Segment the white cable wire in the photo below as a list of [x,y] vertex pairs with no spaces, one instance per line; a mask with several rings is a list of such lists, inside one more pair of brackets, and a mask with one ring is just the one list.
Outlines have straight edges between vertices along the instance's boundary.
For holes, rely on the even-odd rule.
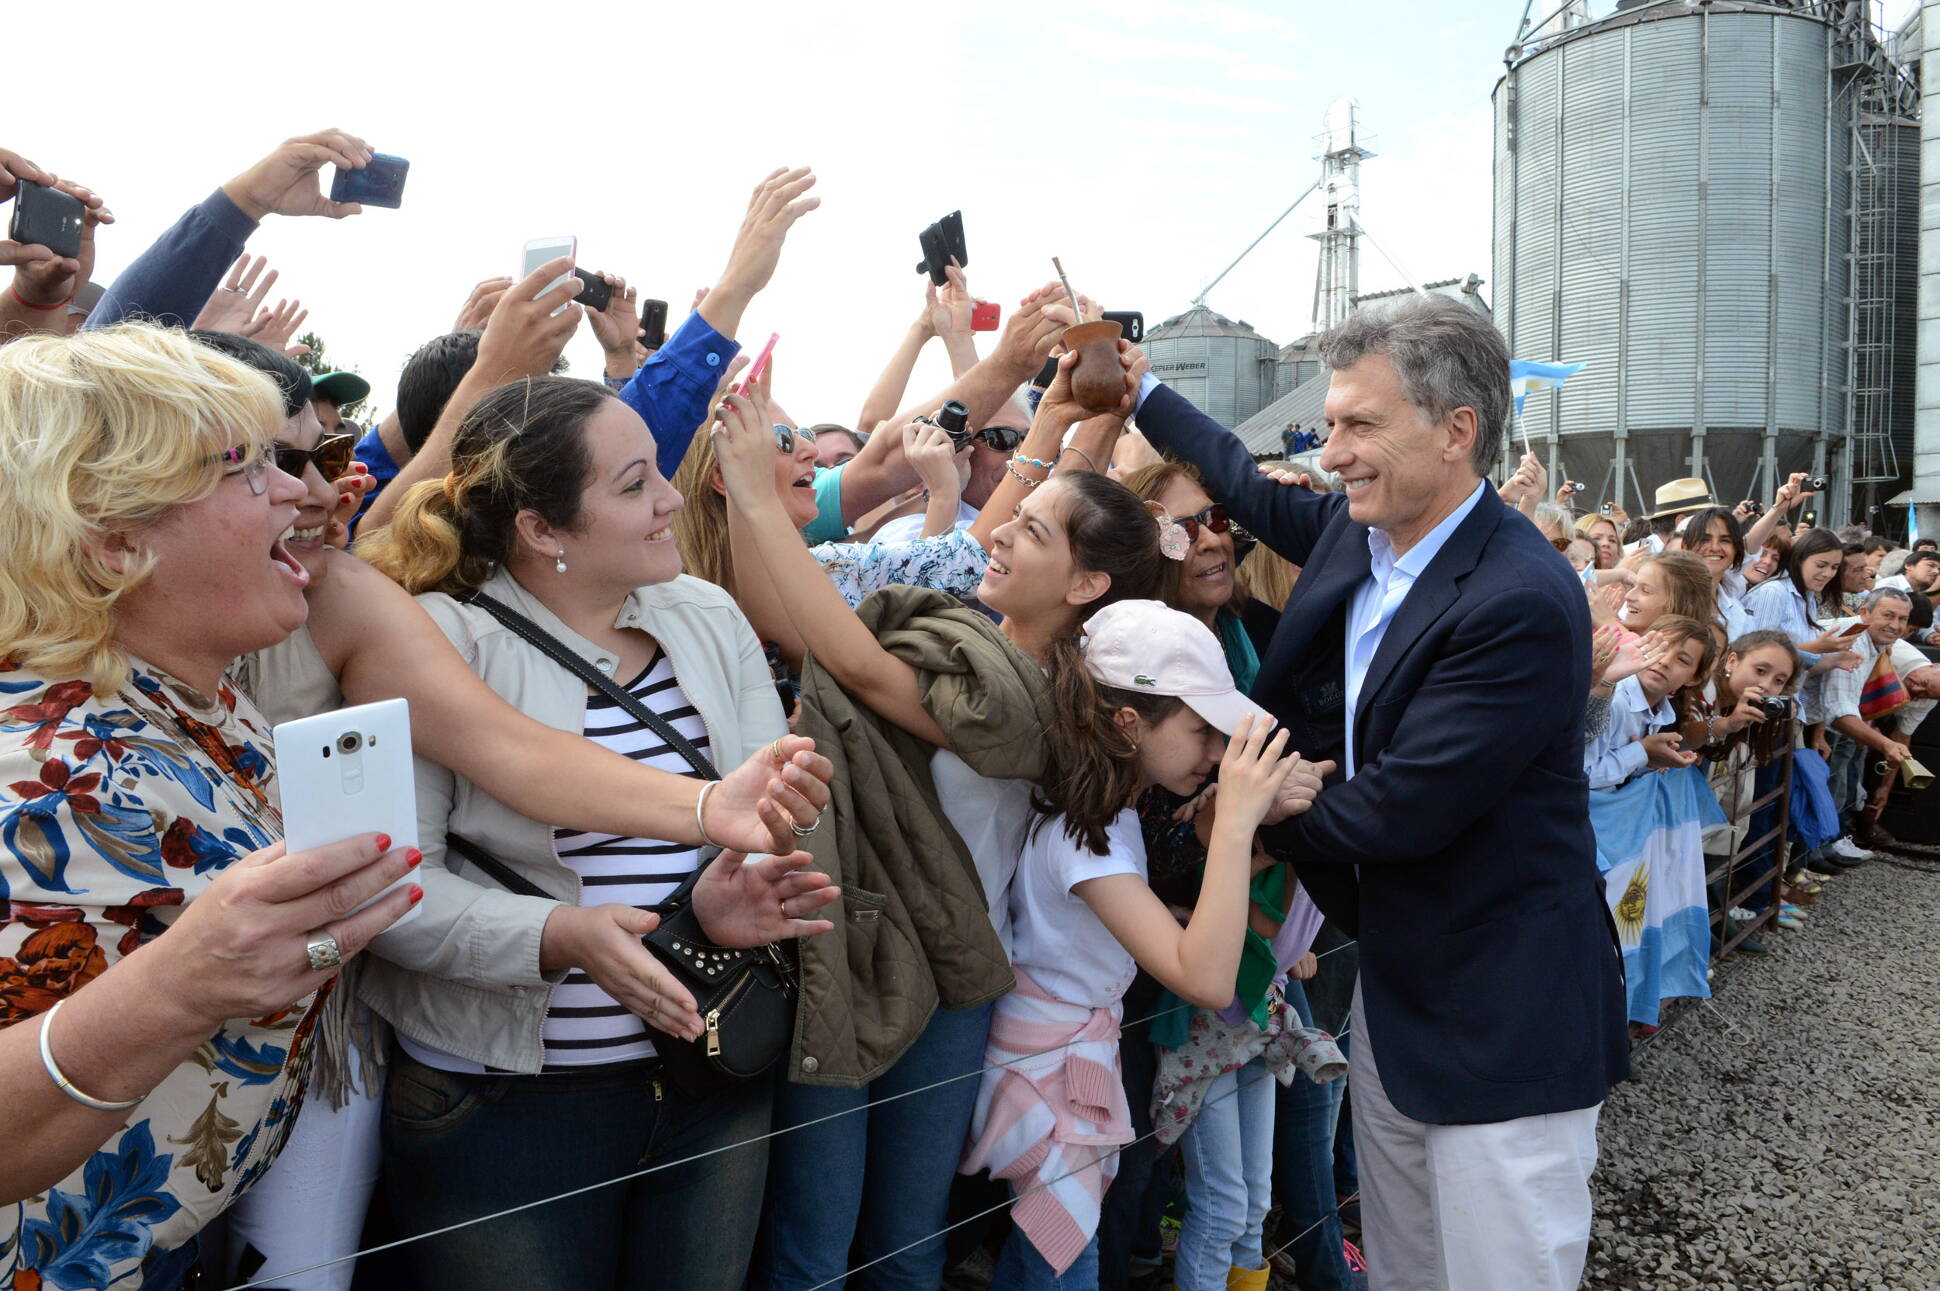
[[[841,1283],[858,1273],[970,1223],[1013,1205],[1027,1196],[1099,1165],[1106,1160],[1119,1155],[1125,1150],[1157,1135],[1161,1127],[1156,1127],[1147,1133],[1114,1148],[1088,1163],[1053,1179],[1040,1182],[996,1204],[856,1267],[808,1289],[815,1291]],[[1272,1073],[1264,1071],[1243,1085],[1237,1078],[1231,1091],[1201,1104],[1201,1112],[1207,1107],[1237,1095],[1242,1089],[1249,1088],[1261,1079],[1273,1079]],[[1344,1031],[1338,1038],[1345,1038],[1349,1032]]]
[[[226,1291],[249,1291],[336,1264],[351,1261],[581,1195],[779,1137],[783,1135],[949,1085],[1082,1042],[1076,1039],[1032,1054],[1026,1054],[804,1122],[774,1130],[752,1138],[706,1150],[673,1161],[663,1162],[635,1171],[372,1247],[296,1269],[281,1271],[267,1277],[229,1287]],[[1120,1033],[1194,1006],[1183,1002],[1120,1026]],[[1328,955],[1353,943],[1345,943],[1324,953]]]

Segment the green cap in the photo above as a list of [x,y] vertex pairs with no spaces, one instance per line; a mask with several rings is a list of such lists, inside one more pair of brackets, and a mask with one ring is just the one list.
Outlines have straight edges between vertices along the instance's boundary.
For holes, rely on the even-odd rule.
[[355,403],[367,397],[372,391],[368,381],[351,371],[335,371],[313,378],[312,384],[313,396],[325,399],[340,407]]

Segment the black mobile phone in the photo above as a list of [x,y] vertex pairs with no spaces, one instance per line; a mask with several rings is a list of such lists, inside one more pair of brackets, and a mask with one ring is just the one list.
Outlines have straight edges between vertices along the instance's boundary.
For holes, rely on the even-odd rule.
[[666,343],[666,324],[668,305],[665,300],[645,299],[640,302],[640,319],[641,343],[649,349],[660,349]]
[[612,288],[603,278],[582,268],[576,268],[572,271],[584,285],[574,301],[590,311],[603,311],[611,302]]
[[337,169],[330,193],[330,200],[396,209],[400,207],[410,163],[405,158],[384,154],[374,154],[365,167],[358,169]]
[[1105,311],[1102,316],[1104,321],[1120,323],[1123,340],[1136,344],[1143,339],[1143,316],[1141,311]]
[[952,212],[919,232],[919,244],[924,257],[915,268],[918,273],[927,273],[933,284],[940,286],[947,282],[947,268],[953,258],[960,268],[968,268],[968,257],[961,211]]
[[18,244],[45,246],[59,256],[71,259],[79,256],[86,208],[79,199],[63,191],[22,179],[17,186],[10,227],[9,237]]

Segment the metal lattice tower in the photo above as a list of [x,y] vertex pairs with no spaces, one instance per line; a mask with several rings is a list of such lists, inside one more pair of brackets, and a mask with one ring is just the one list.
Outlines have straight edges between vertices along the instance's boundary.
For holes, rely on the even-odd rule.
[[1376,154],[1358,145],[1357,104],[1351,97],[1336,100],[1328,110],[1323,140],[1321,189],[1325,202],[1325,227],[1309,236],[1321,244],[1313,299],[1312,330],[1319,334],[1347,320],[1358,292],[1358,245],[1362,230],[1360,224],[1359,164]]
[[1893,133],[1917,114],[1917,94],[1884,52],[1884,32],[1874,24],[1871,0],[1836,0],[1823,8],[1837,30],[1833,71],[1849,110],[1851,292],[1849,308],[1849,483],[1858,488],[1897,480],[1901,469],[1892,436],[1895,414],[1895,347],[1913,344],[1915,337],[1896,335],[1895,311],[1903,276],[1912,271],[1903,258],[1914,249],[1900,246],[1897,212],[1902,178]]

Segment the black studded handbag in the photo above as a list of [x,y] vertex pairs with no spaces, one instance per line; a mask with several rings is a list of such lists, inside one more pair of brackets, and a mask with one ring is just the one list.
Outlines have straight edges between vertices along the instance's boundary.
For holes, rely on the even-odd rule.
[[[791,941],[750,948],[721,947],[709,940],[693,907],[692,893],[700,875],[718,852],[711,852],[671,896],[648,909],[659,916],[658,926],[642,938],[644,945],[692,995],[705,1032],[691,1042],[647,1025],[668,1081],[690,1098],[703,1099],[731,1080],[752,1078],[770,1069],[790,1047],[799,981],[795,948]],[[661,717],[525,616],[481,592],[459,598],[486,610],[508,628],[593,687],[666,742],[704,779],[719,780],[719,773],[705,755]],[[555,898],[462,836],[447,834],[447,846],[509,890],[550,900]]]

